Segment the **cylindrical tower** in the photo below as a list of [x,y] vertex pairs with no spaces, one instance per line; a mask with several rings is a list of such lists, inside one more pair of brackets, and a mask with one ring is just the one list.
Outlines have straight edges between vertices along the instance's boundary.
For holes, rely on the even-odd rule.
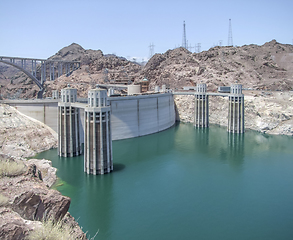
[[103,89],[98,88],[88,91],[88,105],[85,109],[84,128],[84,171],[90,174],[95,174],[93,175],[109,173],[113,170],[112,148],[111,125],[111,118],[110,105],[107,99],[107,91]]
[[242,85],[238,84],[233,84],[235,85],[231,85],[231,88],[229,96],[229,102],[228,123],[228,132],[237,133],[244,133],[244,96],[242,93]]
[[195,96],[195,109],[194,114],[195,112],[194,119],[194,126],[197,127],[208,127],[209,125],[209,113],[208,94],[207,96],[206,91],[207,89],[206,84],[197,84]]
[[77,89],[71,88],[68,84],[67,88],[61,90],[61,102],[58,103],[58,156],[69,157],[76,156],[81,154],[81,146],[79,134],[79,119],[80,117],[79,108],[73,107],[70,105],[76,101],[77,97]]
[[59,99],[59,94],[58,90],[52,90],[52,99]]

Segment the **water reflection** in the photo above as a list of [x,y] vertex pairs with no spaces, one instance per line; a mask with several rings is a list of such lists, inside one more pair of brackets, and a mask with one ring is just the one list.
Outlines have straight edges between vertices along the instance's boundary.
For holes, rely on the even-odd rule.
[[227,160],[230,165],[234,167],[240,167],[243,163],[245,157],[244,146],[245,140],[244,142],[245,136],[244,134],[234,133],[227,133],[228,137],[228,151]]
[[142,162],[148,159],[151,159],[157,156],[163,155],[169,152],[174,146],[174,137],[175,127],[171,128],[166,131],[163,131],[158,134],[154,134],[148,135],[143,137],[143,141],[142,138],[135,138],[123,140],[113,141],[113,153],[114,163],[120,163],[121,159],[123,159],[123,165],[124,163],[126,168],[128,166],[126,165],[134,159],[138,162]]
[[[84,230],[86,231],[90,229],[103,232],[104,237],[109,237],[111,233],[110,228],[112,222],[115,215],[114,210],[113,187],[113,174],[99,175],[89,175],[84,173],[85,184],[86,188],[83,190],[83,194],[80,194],[80,198],[84,200],[82,208],[83,208],[83,216],[87,216],[80,220],[83,226],[86,226]],[[96,221],[92,221],[93,218]]]
[[175,145],[176,149],[182,152],[183,155],[189,152],[194,155],[194,159],[203,158],[222,162],[225,164],[227,163],[233,167],[242,165],[245,157],[244,142],[245,144],[245,134],[232,134],[227,132],[226,129],[218,126],[212,126],[212,128],[196,128],[192,129],[194,134],[190,134],[190,125],[186,124],[182,124],[179,128],[175,129]]

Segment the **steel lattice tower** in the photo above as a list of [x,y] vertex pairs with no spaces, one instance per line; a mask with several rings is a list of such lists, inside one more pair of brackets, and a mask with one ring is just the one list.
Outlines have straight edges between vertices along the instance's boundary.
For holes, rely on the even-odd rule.
[[229,27],[228,42],[228,46],[233,46],[232,30],[231,20],[230,18],[229,21]]
[[183,34],[182,43],[182,47],[186,48],[187,50],[187,46],[186,33],[185,21],[184,20],[183,27]]
[[152,42],[149,47],[149,60],[154,54],[154,46],[155,46]]

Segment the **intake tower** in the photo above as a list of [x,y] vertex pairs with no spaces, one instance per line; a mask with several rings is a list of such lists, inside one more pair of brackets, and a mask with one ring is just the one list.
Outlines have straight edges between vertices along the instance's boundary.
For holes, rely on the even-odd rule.
[[238,84],[232,84],[231,87],[230,93],[228,97],[229,97],[228,127],[228,132],[237,133],[244,133],[244,96],[242,93],[242,85]]
[[90,174],[95,174],[93,175],[109,173],[113,170],[112,148],[111,127],[111,115],[110,106],[109,102],[107,98],[107,91],[103,89],[98,88],[88,91],[88,105],[85,109],[84,122],[84,171]]
[[76,156],[81,154],[81,146],[79,134],[79,121],[80,115],[79,108],[72,106],[72,103],[75,103],[77,98],[77,89],[71,88],[68,84],[67,88],[61,90],[61,100],[58,104],[58,155],[65,157],[71,157]]
[[207,91],[206,93],[207,88],[206,84],[197,84],[196,88],[195,99],[195,107],[194,114],[195,112],[194,119],[194,126],[197,127],[208,127],[209,125],[209,109],[208,98]]

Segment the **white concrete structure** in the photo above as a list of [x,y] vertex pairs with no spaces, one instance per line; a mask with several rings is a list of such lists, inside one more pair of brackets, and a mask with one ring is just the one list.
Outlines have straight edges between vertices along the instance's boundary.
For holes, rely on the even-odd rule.
[[233,84],[235,85],[231,85],[231,88],[229,96],[228,125],[228,132],[237,133],[244,133],[244,96],[242,93],[242,85],[238,84]]
[[98,88],[88,91],[88,106],[84,110],[84,171],[88,173],[93,175],[109,173],[113,170],[112,148],[111,125],[111,115],[109,102],[107,98],[107,90]]
[[195,112],[194,119],[194,126],[197,127],[208,127],[209,125],[209,113],[208,96],[206,92],[207,89],[206,84],[197,84],[196,88],[197,92],[195,94],[195,109],[194,114]]
[[72,88],[68,86],[67,88],[61,90],[61,102],[58,103],[58,156],[69,157],[76,156],[81,154],[81,147],[79,129],[79,108],[74,107],[70,104],[76,102],[77,94],[77,89]]
[[128,85],[128,93],[127,91],[128,95],[133,95],[142,93],[141,92],[141,85]]
[[109,98],[111,105],[112,120],[111,121],[113,131],[112,134],[112,139],[115,140],[123,139],[141,136],[158,132],[167,129],[175,124],[175,108],[174,104],[173,95],[169,93],[163,94],[156,94],[136,96],[118,97],[113,97]]

